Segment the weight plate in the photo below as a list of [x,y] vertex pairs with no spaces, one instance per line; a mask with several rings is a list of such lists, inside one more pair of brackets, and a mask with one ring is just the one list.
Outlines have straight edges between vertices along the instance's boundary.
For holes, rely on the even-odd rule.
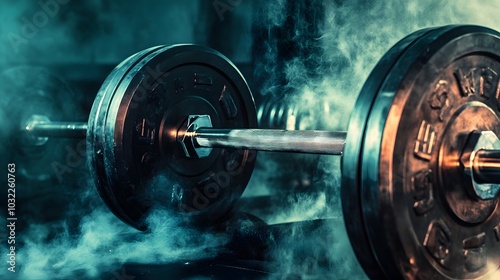
[[433,279],[461,279],[498,278],[500,274],[500,213],[498,209],[500,198],[489,201],[479,201],[469,194],[471,180],[464,172],[459,162],[459,156],[468,134],[476,130],[492,130],[498,135],[500,131],[499,112],[500,34],[490,29],[476,26],[448,26],[429,31],[403,52],[396,61],[377,92],[367,120],[360,162],[360,201],[365,229],[372,252],[381,269],[388,278]]
[[[18,66],[5,71],[0,75],[1,95],[0,106],[3,116],[3,131],[2,135],[5,151],[5,158],[17,164],[17,174],[23,177],[23,181],[32,182],[38,184],[45,182],[59,182],[66,178],[66,173],[71,173],[79,165],[78,158],[82,161],[82,155],[85,151],[82,144],[82,154],[77,154],[77,143],[71,139],[61,139],[53,138],[40,141],[31,141],[23,131],[28,119],[35,115],[55,121],[65,121],[72,120],[79,121],[75,118],[83,117],[82,110],[75,103],[76,96],[65,81],[42,67]],[[67,147],[72,149],[77,155],[68,162],[68,154]]]
[[379,89],[388,73],[401,55],[407,49],[429,30],[421,30],[405,37],[395,45],[384,55],[371,73],[364,85],[359,95],[354,108],[351,114],[346,141],[341,161],[342,177],[342,186],[341,191],[343,214],[346,227],[353,248],[358,260],[363,267],[368,276],[374,279],[380,279],[384,278],[383,273],[380,268],[375,257],[371,252],[371,247],[368,241],[363,221],[363,217],[360,193],[360,179],[361,165],[360,163],[366,124],[372,106]]
[[89,164],[99,192],[110,209],[123,221],[139,229],[145,229],[144,218],[150,208],[158,205],[180,210],[196,222],[210,224],[228,212],[243,192],[253,170],[255,152],[214,148],[208,157],[196,159],[186,157],[176,138],[176,132],[190,115],[210,115],[214,127],[235,128],[255,128],[258,124],[252,95],[242,75],[230,61],[219,53],[206,47],[191,45],[179,45],[170,47],[160,46],[137,53],[120,64],[105,81],[93,105],[87,133],[87,143],[90,153]]

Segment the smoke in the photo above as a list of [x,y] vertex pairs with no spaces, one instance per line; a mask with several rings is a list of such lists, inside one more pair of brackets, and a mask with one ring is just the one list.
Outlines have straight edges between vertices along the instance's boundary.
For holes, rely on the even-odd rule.
[[152,46],[189,43],[208,45],[230,56],[234,60],[247,62],[250,58],[248,51],[250,47],[249,8],[251,3],[244,1],[224,13],[224,20],[220,20],[212,1],[168,1],[146,0],[139,5],[134,1],[107,1],[44,0],[36,1],[22,0],[18,1],[8,0],[0,0],[0,14],[2,21],[0,28],[0,54],[2,58],[0,65],[7,67],[14,63],[46,64],[69,63],[116,64],[131,54]]
[[[0,87],[0,94],[3,98],[0,104],[0,125],[4,128],[1,133],[2,143],[7,143],[0,152],[2,167],[9,162],[17,163],[16,202],[16,273],[8,272],[5,252],[9,253],[5,225],[1,231],[2,251],[4,267],[0,270],[0,279],[42,279],[97,278],[104,273],[109,273],[119,269],[123,263],[169,263],[180,260],[193,260],[213,257],[224,251],[223,247],[227,242],[227,236],[201,231],[188,226],[181,217],[164,209],[155,209],[148,218],[149,230],[145,233],[139,232],[118,220],[102,202],[86,172],[84,157],[76,141],[61,141],[50,139],[48,143],[55,150],[45,151],[42,158],[29,159],[17,154],[16,142],[12,139],[17,133],[19,116],[50,111],[52,120],[71,121],[80,121],[80,99],[84,95],[76,96],[70,88],[61,86],[57,79],[50,74],[50,65],[65,64],[92,64],[117,63],[134,52],[156,45],[165,44],[194,43],[205,44],[207,39],[196,35],[207,33],[212,27],[210,22],[196,22],[202,12],[216,14],[215,10],[201,11],[203,1],[144,1],[138,4],[134,1],[82,1],[60,0],[22,1],[1,0],[0,14],[2,21],[0,28],[0,72],[7,73]],[[44,167],[44,173],[54,175],[50,164],[56,162],[63,166],[62,182],[45,178],[39,182],[36,178],[24,179],[20,170],[34,163]],[[61,103],[43,102],[43,108],[30,97],[38,94]],[[0,200],[1,218],[6,221],[7,198]],[[48,65],[49,71],[32,65]],[[235,56],[245,57],[243,53],[236,51]],[[21,64],[30,66],[16,67]]]
[[[182,260],[194,260],[216,256],[221,252],[221,248],[227,243],[227,236],[218,234],[200,231],[187,226],[185,221],[170,211],[163,209],[153,209],[147,219],[148,232],[139,232],[120,221],[105,207],[93,188],[79,194],[82,202],[73,204],[66,212],[65,219],[53,222],[37,223],[32,221],[27,228],[17,238],[23,245],[18,245],[16,275],[19,279],[46,279],[95,278],[105,272],[110,273],[118,269],[124,263],[153,263],[157,264],[166,263]],[[77,209],[84,204],[86,209]]]
[[149,217],[151,233],[147,234],[139,233],[119,221],[106,209],[100,208],[87,215],[81,222],[80,228],[81,232],[73,237],[64,225],[57,236],[47,242],[47,225],[32,225],[24,235],[27,241],[19,255],[19,262],[24,264],[20,271],[20,279],[47,279],[56,274],[58,278],[65,279],[78,275],[88,277],[96,277],[104,271],[116,270],[118,265],[129,262],[136,263],[153,263],[158,264],[172,262],[185,259],[192,260],[203,258],[214,257],[221,246],[225,245],[225,239],[211,234],[201,232],[181,226],[178,220],[172,218],[172,213],[161,210],[152,213]]
[[[253,11],[254,31],[258,34],[253,43],[256,62],[253,68],[262,85],[253,92],[309,114],[300,121],[300,129],[322,129],[345,130],[358,93],[371,70],[390,47],[406,35],[421,28],[448,24],[467,23],[483,25],[500,30],[498,19],[499,1],[475,3],[463,0],[450,1],[340,1],[253,1],[253,9],[247,9],[250,1],[242,3],[233,13],[249,19],[247,12]],[[227,21],[204,25],[204,18],[219,20],[208,1],[179,1],[162,4],[158,1],[72,1],[59,5],[59,11],[38,27],[33,36],[15,48],[8,35],[12,33],[23,36],[24,17],[34,25],[33,16],[43,10],[37,1],[3,1],[0,13],[1,22],[0,68],[7,68],[14,63],[114,63],[136,51],[158,44],[191,43],[210,44],[217,49],[222,45],[239,47],[224,50],[241,61],[249,60],[247,37],[241,35],[250,33],[248,23],[230,19],[230,14],[225,15]],[[184,259],[210,258],[217,255],[227,240],[225,236],[199,231],[185,226],[184,222],[165,210],[157,209],[149,216],[150,232],[140,233],[128,227],[111,214],[86,178],[78,181],[79,187],[50,186],[47,195],[60,194],[56,197],[60,204],[36,204],[35,214],[49,219],[49,223],[37,217],[24,220],[26,229],[19,233],[20,244],[18,253],[19,279],[27,279],[96,277],[104,271],[114,270],[122,263],[166,263]],[[256,171],[244,196],[273,195],[280,196],[280,203],[258,217],[271,224],[330,218],[306,231],[302,222],[283,230],[282,239],[276,239],[267,256],[275,265],[276,277],[304,279],[317,278],[364,278],[363,273],[353,254],[344,226],[340,197],[340,158],[331,156],[304,158],[278,158],[274,155],[260,153]],[[287,171],[307,174],[294,181],[293,193],[282,191],[290,187],[283,178]],[[232,29],[217,29],[235,23],[244,30]],[[25,209],[30,209],[31,200],[23,200]],[[217,42],[209,39],[214,33],[221,37]],[[19,183],[21,196],[28,186]],[[1,270],[0,277],[4,277],[5,270]]]
[[[302,125],[300,129],[318,129],[347,130],[348,120],[358,94],[370,72],[388,49],[406,35],[423,28],[452,24],[478,24],[500,30],[497,13],[500,9],[500,0],[477,3],[462,0],[458,1],[433,0],[423,1],[290,1],[281,0],[261,3],[254,19],[256,34],[253,50],[256,55],[255,74],[261,81],[260,94],[299,110],[310,113],[309,122]],[[275,248],[270,257],[284,274],[301,279],[308,279],[324,272],[331,278],[364,278],[363,273],[353,254],[343,223],[340,195],[340,161],[338,157],[322,156],[309,193],[295,196],[284,205],[272,206],[262,218],[271,224],[320,218],[331,218],[330,222],[324,225],[326,235],[305,233],[299,229],[303,226],[300,222],[289,232],[288,238]],[[284,172],[271,155],[262,153],[258,156],[272,162],[257,167],[266,176],[253,179],[257,186],[251,184],[244,195],[251,195],[253,187],[261,193],[275,193],[276,185],[272,179]],[[326,254],[327,264],[311,270],[303,268],[309,263],[321,263],[321,259],[307,260],[294,258],[299,250],[304,255],[303,249],[309,243],[310,251],[312,255],[322,243],[328,248]],[[332,241],[325,245],[324,238]]]

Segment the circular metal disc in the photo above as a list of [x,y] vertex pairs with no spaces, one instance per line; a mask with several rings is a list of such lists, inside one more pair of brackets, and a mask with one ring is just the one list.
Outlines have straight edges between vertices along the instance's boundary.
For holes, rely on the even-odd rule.
[[[354,120],[365,124],[358,159],[359,163],[357,184],[346,185],[342,188],[356,188],[358,196],[343,199],[356,199],[361,209],[361,229],[366,237],[374,262],[368,263],[361,262],[364,267],[378,265],[383,276],[387,278],[434,279],[470,279],[498,277],[500,273],[500,214],[498,210],[500,198],[488,201],[480,201],[468,192],[472,180],[464,173],[459,161],[460,152],[469,133],[478,130],[490,130],[500,135],[500,104],[499,100],[500,46],[499,33],[486,28],[474,26],[449,26],[428,31],[403,50],[377,88],[366,118]],[[356,231],[355,237],[363,235]],[[351,125],[349,133],[355,129]]]
[[186,213],[192,219],[200,223],[210,223],[228,212],[243,192],[253,169],[255,157],[255,152],[224,149],[213,149],[208,157],[196,159],[186,157],[176,138],[176,133],[190,115],[210,115],[214,127],[235,128],[252,128],[257,126],[255,107],[251,93],[242,75],[230,61],[218,52],[205,47],[190,45],[178,45],[171,47],[160,46],[148,49],[133,55],[123,62],[112,72],[103,85],[93,105],[87,133],[87,143],[90,155],[89,164],[99,192],[108,206],[120,219],[139,229],[145,229],[144,218],[151,207],[166,206]]
[[349,128],[341,162],[342,172],[342,188],[341,190],[343,213],[346,226],[354,251],[357,257],[367,274],[374,279],[383,279],[384,275],[371,251],[371,249],[365,229],[361,204],[360,191],[360,171],[361,173],[360,157],[362,152],[363,138],[372,104],[385,77],[403,52],[429,30],[422,30],[409,35],[400,41],[387,52],[374,69],[365,83],[359,95],[350,117]]
[[[65,175],[73,172],[83,158],[85,152],[83,142],[81,151],[76,151],[78,146],[73,139],[43,139],[43,141],[32,141],[23,131],[25,126],[29,119],[35,116],[53,121],[67,121],[72,120],[79,121],[83,117],[82,110],[75,104],[75,95],[68,84],[59,77],[51,73],[43,67],[20,66],[4,71],[0,76],[0,91],[2,96],[0,103],[2,118],[2,142],[5,149],[6,159],[17,164],[17,174],[23,175],[23,180],[37,184],[44,182],[60,181],[69,177]],[[65,148],[70,148],[77,154],[68,162],[68,152]]]

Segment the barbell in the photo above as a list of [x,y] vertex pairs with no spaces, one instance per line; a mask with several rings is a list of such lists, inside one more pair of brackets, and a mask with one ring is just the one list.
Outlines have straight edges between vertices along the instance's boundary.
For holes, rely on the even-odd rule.
[[158,46],[134,54],[116,67],[104,82],[93,104],[88,123],[54,122],[42,115],[34,115],[20,121],[26,139],[39,143],[50,137],[86,137],[89,167],[101,196],[113,213],[129,225],[144,230],[144,217],[155,204],[167,205],[184,212],[195,221],[211,224],[229,211],[243,192],[253,169],[256,150],[342,155],[342,205],[346,227],[356,256],[370,278],[449,279],[473,279],[500,276],[500,256],[500,142],[498,138],[500,131],[500,33],[484,27],[463,25],[424,29],[411,34],[400,41],[385,54],[373,70],[362,88],[350,118],[348,131],[297,131],[258,129],[255,107],[250,89],[238,69],[223,55],[206,47],[192,45]]

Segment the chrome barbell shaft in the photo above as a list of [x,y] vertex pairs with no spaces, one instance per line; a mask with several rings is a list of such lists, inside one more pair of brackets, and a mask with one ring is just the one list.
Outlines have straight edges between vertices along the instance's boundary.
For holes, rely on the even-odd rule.
[[[199,128],[189,134],[195,141],[195,145],[202,147],[248,149],[266,151],[306,153],[315,154],[342,155],[346,139],[346,132],[340,131],[325,131],[309,130],[297,131],[266,129],[227,129],[205,128]],[[479,150],[473,162],[472,170],[475,174],[475,178],[482,184],[500,184],[500,150]]]
[[474,173],[474,177],[477,182],[483,184],[500,184],[500,150],[486,150],[482,149],[477,151],[473,161],[473,165],[472,170]]
[[87,122],[60,122],[44,121],[42,122],[35,122],[29,123],[25,126],[25,130],[31,135],[38,137],[46,137],[69,138],[85,138],[87,129]]
[[196,144],[202,147],[247,149],[265,151],[288,152],[318,154],[342,155],[347,133],[342,131],[321,131],[313,130],[297,131],[266,129],[228,129],[200,128],[188,134],[194,138]]
[[[187,133],[188,137],[193,137],[195,144],[201,147],[245,149],[265,151],[286,152],[337,155],[342,155],[346,139],[346,132],[342,131],[298,130],[254,129],[220,129],[207,127],[203,127]],[[31,121],[25,126],[25,130],[31,135],[38,137],[81,138],[85,137],[87,129],[87,122],[64,122],[42,121]],[[500,184],[500,150],[480,150],[477,154],[473,162],[472,170],[480,183],[487,184]]]

